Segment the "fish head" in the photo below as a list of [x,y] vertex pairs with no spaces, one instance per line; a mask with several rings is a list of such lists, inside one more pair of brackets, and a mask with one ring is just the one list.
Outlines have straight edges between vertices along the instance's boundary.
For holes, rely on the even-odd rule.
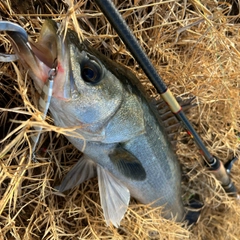
[[54,79],[53,90],[50,108],[53,118],[57,121],[57,125],[64,126],[87,126],[91,125],[92,129],[100,129],[117,110],[122,102],[123,85],[106,67],[99,57],[92,53],[88,46],[79,40],[77,35],[73,30],[68,30],[65,37],[58,33],[58,26],[53,20],[45,20],[37,42],[30,41],[30,46],[16,33],[11,33],[10,36],[15,45],[14,49],[25,66],[29,71],[29,73],[34,82],[35,86],[40,94],[44,85],[48,81],[49,73],[52,68],[54,63],[57,71],[56,75]]

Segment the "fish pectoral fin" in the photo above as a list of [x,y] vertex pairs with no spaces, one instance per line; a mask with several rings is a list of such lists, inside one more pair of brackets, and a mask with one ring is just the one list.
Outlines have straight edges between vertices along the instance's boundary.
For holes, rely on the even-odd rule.
[[109,157],[111,161],[123,175],[133,180],[137,180],[140,181],[145,179],[146,177],[146,173],[144,168],[139,160],[132,154],[120,146],[117,146],[109,155]]
[[81,158],[72,168],[67,174],[60,185],[55,187],[55,188],[61,192],[63,192],[76,186],[87,180],[96,176],[96,165],[91,159],[84,155]]
[[120,227],[120,222],[122,219],[128,207],[130,199],[130,193],[127,187],[125,186],[108,171],[101,166],[97,164],[98,183],[99,185],[100,199],[102,208],[107,225],[111,223],[116,227]]

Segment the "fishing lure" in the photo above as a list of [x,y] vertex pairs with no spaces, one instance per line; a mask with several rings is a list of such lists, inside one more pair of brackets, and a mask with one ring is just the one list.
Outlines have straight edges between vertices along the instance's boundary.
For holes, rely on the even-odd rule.
[[[39,100],[39,104],[38,105],[39,109],[42,114],[41,116],[43,120],[45,120],[47,115],[48,110],[50,105],[52,94],[54,79],[57,73],[57,61],[54,61],[53,66],[49,71],[48,74],[48,78],[44,86],[43,87]],[[26,31],[20,25],[7,21],[0,21],[0,31],[12,32],[16,32],[22,36],[27,46],[31,49],[31,47],[28,41],[28,35]],[[33,128],[37,131],[37,135],[35,135],[31,136],[32,152],[32,157],[35,162],[35,153],[37,145],[39,141],[40,136],[42,132],[42,127],[36,126]],[[3,62],[10,62],[18,60],[18,56],[15,54],[8,54],[0,53],[0,61]]]
[[[56,66],[49,70],[48,77],[46,84],[43,87],[39,100],[39,109],[42,114],[41,116],[43,120],[45,120],[47,115],[48,110],[49,108],[52,95],[53,86],[54,82],[54,79],[57,73],[57,69]],[[35,158],[35,154],[36,148],[40,138],[41,133],[43,128],[40,126],[41,127],[36,127],[35,125],[34,129],[38,131],[37,134],[38,135],[31,136],[32,148],[33,160],[36,161]]]

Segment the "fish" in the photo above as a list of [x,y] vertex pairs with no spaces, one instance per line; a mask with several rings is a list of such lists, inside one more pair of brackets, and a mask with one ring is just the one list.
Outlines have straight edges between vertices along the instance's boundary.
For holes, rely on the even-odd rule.
[[49,109],[55,125],[64,128],[74,127],[81,138],[70,136],[65,136],[76,148],[83,152],[83,156],[67,174],[57,189],[62,192],[74,187],[93,177],[97,176],[99,185],[100,200],[107,226],[111,224],[118,228],[127,210],[131,196],[141,203],[154,207],[163,206],[163,217],[177,221],[185,220],[186,212],[182,201],[181,176],[181,168],[166,130],[165,121],[157,108],[152,103],[144,87],[136,76],[129,68],[111,60],[85,42],[80,42],[76,33],[72,30],[68,29],[65,39],[58,31],[59,27],[57,23],[52,20],[45,20],[37,43],[30,40],[27,44],[24,37],[16,32],[7,32],[11,39],[15,52],[33,80],[36,90],[41,94],[48,80],[48,74],[55,61],[57,70],[52,89],[52,94]]

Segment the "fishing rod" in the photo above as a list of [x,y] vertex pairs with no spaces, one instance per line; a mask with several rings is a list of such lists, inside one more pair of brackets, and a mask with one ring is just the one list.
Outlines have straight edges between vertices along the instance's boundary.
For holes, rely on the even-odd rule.
[[[231,196],[238,197],[236,188],[230,177],[228,173],[231,169],[230,168],[226,169],[222,163],[218,158],[214,156],[210,153],[197,133],[187,118],[183,111],[181,107],[171,92],[167,87],[164,82],[147,56],[139,44],[136,38],[131,31],[123,18],[120,14],[111,0],[94,0],[103,13],[120,37],[135,59],[141,67],[146,75],[154,86],[163,99],[169,106],[171,110],[180,122],[182,122],[189,135],[192,136],[195,142],[201,151],[209,168],[215,176],[221,183],[226,192],[230,194]],[[237,158],[235,157],[228,162],[225,166],[231,166],[232,168],[232,163],[236,161]]]

